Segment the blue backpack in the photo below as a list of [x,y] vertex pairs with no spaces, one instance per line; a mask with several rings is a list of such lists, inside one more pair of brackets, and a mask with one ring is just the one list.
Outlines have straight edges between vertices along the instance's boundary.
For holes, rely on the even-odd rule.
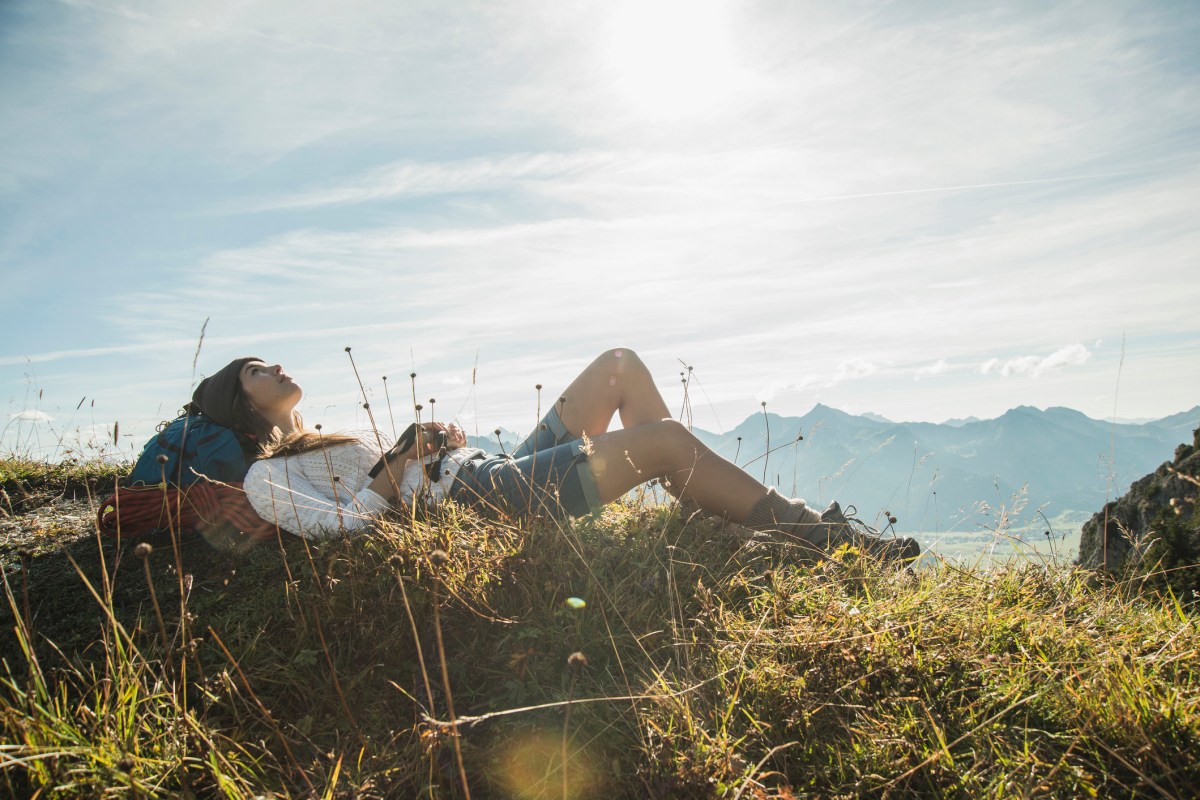
[[204,414],[181,416],[163,427],[158,434],[147,442],[132,471],[124,482],[125,486],[159,486],[164,483],[183,488],[205,477],[227,483],[239,483],[243,481],[252,460],[247,454],[248,447],[243,447],[243,442],[250,443],[247,438],[231,429],[220,425]]

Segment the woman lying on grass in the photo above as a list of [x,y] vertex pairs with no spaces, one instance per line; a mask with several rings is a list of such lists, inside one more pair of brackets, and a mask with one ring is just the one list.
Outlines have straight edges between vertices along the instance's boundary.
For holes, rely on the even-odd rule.
[[[255,431],[270,431],[277,444],[251,466],[243,485],[248,499],[260,517],[309,539],[364,528],[372,519],[397,506],[446,501],[509,513],[547,514],[556,518],[587,515],[652,478],[660,478],[674,497],[696,503],[702,510],[752,529],[778,533],[791,543],[819,553],[847,543],[881,558],[909,561],[919,556],[919,546],[912,538],[884,538],[852,528],[835,501],[822,514],[761,484],[736,465],[716,454],[673,418],[642,360],[630,349],[612,349],[600,355],[573,380],[536,429],[511,455],[496,455],[468,446],[465,434],[454,424],[424,423],[411,447],[384,457],[377,443],[342,434],[330,435],[303,428],[295,409],[303,391],[279,366],[241,358],[224,369],[237,370],[241,381],[227,389],[238,396],[213,399],[246,408]],[[613,414],[619,414],[623,428],[609,431]]]

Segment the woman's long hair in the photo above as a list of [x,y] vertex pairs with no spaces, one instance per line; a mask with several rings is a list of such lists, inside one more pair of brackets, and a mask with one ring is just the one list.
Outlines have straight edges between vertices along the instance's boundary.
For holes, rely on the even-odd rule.
[[[245,390],[239,387],[234,397],[231,409],[232,424],[248,460],[294,456],[326,447],[349,443],[361,443],[361,438],[345,434],[323,434],[318,430],[305,430],[301,413],[293,410],[291,414],[293,433],[286,435],[253,408]],[[204,411],[194,402],[189,402],[182,411],[187,414],[198,414]]]
[[294,456],[328,447],[350,443],[362,443],[362,439],[353,435],[336,433],[324,435],[321,431],[299,428],[296,432],[281,438],[266,449],[260,458],[278,458]]
[[[243,391],[238,391],[232,405],[233,430],[237,435],[247,460],[254,460],[268,456],[284,438],[277,427],[272,424],[251,407],[248,399]],[[192,415],[204,414],[203,409],[194,402],[189,402],[181,410],[181,414]],[[303,429],[303,419],[299,412],[292,411],[293,426],[297,429]]]

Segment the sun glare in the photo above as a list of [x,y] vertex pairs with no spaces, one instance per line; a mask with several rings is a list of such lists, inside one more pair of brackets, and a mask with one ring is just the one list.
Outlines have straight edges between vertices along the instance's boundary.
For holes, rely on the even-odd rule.
[[728,35],[725,3],[715,0],[636,0],[619,5],[614,13],[609,33],[608,64],[617,94],[639,112],[654,117],[676,117],[705,112],[730,95],[734,82],[735,71]]

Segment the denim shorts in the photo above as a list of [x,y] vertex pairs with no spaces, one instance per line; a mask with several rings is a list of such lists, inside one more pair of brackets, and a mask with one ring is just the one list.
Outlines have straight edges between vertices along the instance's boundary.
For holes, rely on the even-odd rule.
[[556,409],[550,409],[536,430],[509,455],[492,455],[466,462],[459,471],[450,492],[451,499],[461,504],[496,509],[515,514],[547,514],[553,517],[583,516],[603,506],[588,456],[583,452],[583,442],[566,429]]

